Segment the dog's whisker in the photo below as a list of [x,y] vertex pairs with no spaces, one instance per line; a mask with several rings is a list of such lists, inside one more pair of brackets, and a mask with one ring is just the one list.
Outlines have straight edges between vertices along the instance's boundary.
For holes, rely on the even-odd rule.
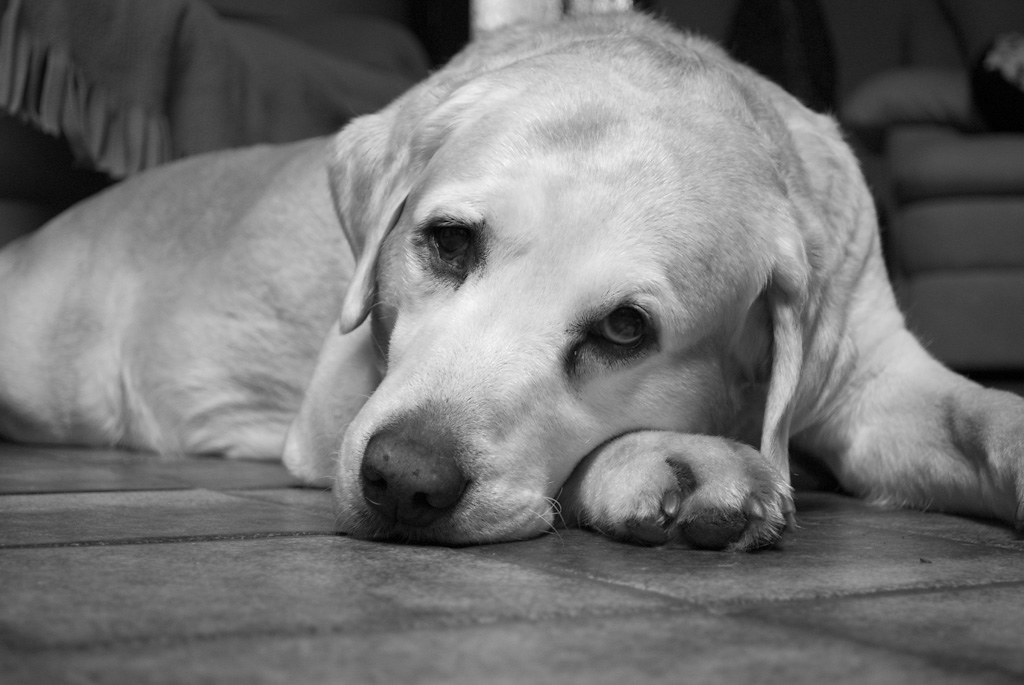
[[544,521],[546,525],[546,533],[562,539],[561,531],[557,525],[555,525],[554,521],[547,518],[542,514],[538,514],[537,517]]
[[563,528],[568,526],[563,515],[562,504],[557,498],[551,497],[545,497],[544,499],[548,502],[552,519],[552,526],[556,521],[561,523]]

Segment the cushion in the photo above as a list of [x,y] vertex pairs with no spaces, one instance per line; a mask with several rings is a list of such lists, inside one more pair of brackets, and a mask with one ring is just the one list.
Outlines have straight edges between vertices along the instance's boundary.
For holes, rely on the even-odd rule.
[[891,226],[890,239],[897,266],[905,273],[915,273],[945,269],[1024,268],[1024,197],[993,196],[920,201],[906,206],[895,218]]
[[962,370],[1003,370],[1024,368],[1024,319],[1024,269],[1010,270],[944,271],[921,275],[904,284],[899,290],[900,302],[906,314],[909,328],[918,335],[927,348],[943,362]]
[[967,130],[978,129],[980,122],[972,104],[968,76],[964,70],[923,67],[907,67],[887,71],[872,77],[854,91],[842,108],[840,117],[844,124],[856,130],[866,131],[883,130],[894,125],[924,123],[947,124]]
[[1024,191],[1024,135],[1007,133],[973,134],[957,132],[952,128],[922,125],[901,127],[893,130],[889,138],[888,157],[890,161],[893,187],[897,200],[905,202],[923,199],[970,195],[1021,195]]

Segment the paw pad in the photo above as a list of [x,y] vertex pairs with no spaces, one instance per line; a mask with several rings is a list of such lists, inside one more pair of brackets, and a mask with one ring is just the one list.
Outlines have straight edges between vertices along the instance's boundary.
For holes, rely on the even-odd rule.
[[708,509],[700,511],[692,518],[680,523],[680,535],[685,542],[696,548],[716,550],[724,549],[739,540],[748,526],[748,519],[744,512]]

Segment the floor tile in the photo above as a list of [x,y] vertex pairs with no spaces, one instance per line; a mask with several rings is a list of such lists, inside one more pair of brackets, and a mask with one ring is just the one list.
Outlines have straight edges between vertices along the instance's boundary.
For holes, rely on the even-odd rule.
[[207,639],[226,634],[257,635],[335,631],[395,630],[465,623],[489,623],[501,618],[536,619],[566,615],[599,615],[613,611],[652,611],[677,602],[625,588],[491,560],[460,550],[364,542],[336,536],[306,537],[139,545],[14,549],[0,551],[0,633],[8,645],[26,649],[45,647],[87,648],[116,641],[182,638]]
[[907,589],[944,587],[1024,580],[1024,554],[994,546],[972,544],[867,525],[857,516],[836,517],[804,514],[799,529],[788,534],[781,549],[749,553],[697,551],[678,546],[650,549],[602,539],[593,533],[569,531],[522,543],[474,548],[472,552],[490,558],[529,563],[542,568],[625,585],[697,603],[725,603],[786,600]]
[[207,641],[139,643],[68,652],[40,651],[7,656],[9,681],[30,683],[42,671],[50,682],[240,683],[245,685],[307,683],[497,684],[514,683],[617,685],[628,683],[686,683],[690,685],[733,683],[845,684],[882,683],[1015,683],[1018,679],[998,669],[979,668],[977,664],[945,664],[883,648],[837,639],[826,634],[753,621],[688,612],[654,612],[645,616],[549,617],[540,620],[485,622],[479,624],[378,633],[371,628],[331,634],[242,638],[233,636]]
[[333,499],[330,491],[319,488],[297,487],[287,488],[268,488],[235,490],[231,489],[223,491],[233,495],[261,501],[272,502],[291,507],[300,507],[316,511],[326,520],[334,521],[336,516]]
[[928,592],[900,593],[812,602],[795,602],[744,610],[745,615],[758,615],[770,620],[868,644],[920,655],[937,664],[995,666],[1024,678],[1024,584],[1011,584]]
[[327,511],[246,497],[203,490],[174,490],[166,491],[102,492],[0,496],[0,546],[33,545],[153,540],[199,536],[232,536],[273,533],[312,532],[328,534],[333,531],[333,516]]
[[821,493],[799,493],[800,526],[779,550],[740,554],[632,547],[583,531],[561,531],[532,541],[458,549],[372,543],[329,534],[334,520],[329,491],[297,488],[280,464],[0,444],[0,492],[20,493],[0,496],[0,681],[12,683],[148,682],[327,683],[341,682],[476,683],[779,682],[802,683],[1005,683],[1024,680],[1020,619],[1024,612],[1024,543],[1004,526],[964,518],[871,508],[856,499]]
[[159,469],[178,481],[181,487],[192,487],[212,489],[261,488],[275,488],[299,486],[300,482],[288,473],[282,463],[276,461],[229,459],[217,456],[190,456],[182,457],[183,463],[163,462],[159,465]]
[[27,447],[0,442],[0,493],[43,493],[123,490],[174,489],[201,487],[210,489],[235,488],[286,487],[297,483],[277,461],[233,460],[211,456],[156,455],[152,453],[76,448]]
[[181,488],[181,483],[165,472],[155,471],[132,453],[109,453],[101,452],[78,455],[60,455],[40,449],[14,449],[0,442],[0,493],[46,493]]
[[1007,524],[993,520],[983,520],[941,513],[879,507],[867,504],[855,498],[823,493],[800,493],[797,499],[800,519],[807,518],[817,523],[828,521],[841,525],[848,523],[919,535],[934,536],[962,542],[995,546],[1024,552],[1024,537]]

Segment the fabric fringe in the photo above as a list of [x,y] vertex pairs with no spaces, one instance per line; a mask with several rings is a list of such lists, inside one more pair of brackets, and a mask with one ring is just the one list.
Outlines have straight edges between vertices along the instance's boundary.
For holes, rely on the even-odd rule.
[[10,0],[0,27],[0,109],[32,124],[48,134],[66,138],[80,164],[108,173],[115,178],[123,178],[172,159],[170,125],[163,116],[145,111],[139,106],[115,106],[103,91],[93,86],[58,47],[44,45],[20,28],[18,19],[24,0]]

